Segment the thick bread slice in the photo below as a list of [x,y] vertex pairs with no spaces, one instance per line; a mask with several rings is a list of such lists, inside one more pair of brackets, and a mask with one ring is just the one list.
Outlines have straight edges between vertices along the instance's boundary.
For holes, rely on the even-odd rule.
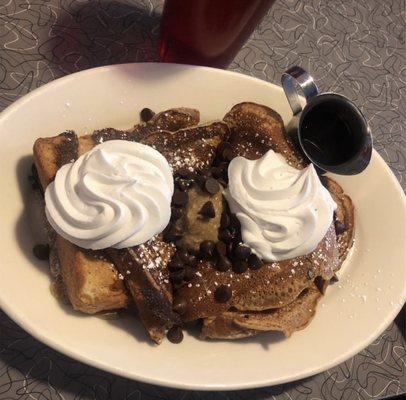
[[303,291],[293,302],[286,306],[273,310],[258,312],[245,312],[229,311],[217,316],[204,319],[201,334],[201,338],[220,339],[237,339],[254,336],[267,331],[281,331],[287,338],[295,331],[303,329],[308,325],[314,316],[317,304],[322,295],[315,285],[312,285]]
[[67,295],[74,309],[91,313],[122,308],[126,306],[129,301],[125,291],[123,281],[119,279],[118,273],[112,262],[105,257],[104,253],[100,251],[94,251],[82,249],[77,252],[77,247],[68,241],[57,235],[56,242],[56,246],[61,269],[61,275]]
[[209,167],[212,163],[214,158],[217,146],[223,141],[228,139],[230,133],[228,125],[220,121],[205,125],[181,129],[174,133],[168,132],[156,132],[145,137],[140,142],[151,146],[160,152],[165,156],[175,173],[181,169],[188,169],[189,171],[202,170]]
[[288,163],[296,168],[303,168],[306,164],[306,162],[298,150],[287,136],[285,130],[282,118],[277,112],[263,105],[247,102],[236,104],[225,116],[224,120],[230,127],[231,132],[230,137],[230,142],[238,155],[251,159],[257,159],[271,149],[278,153],[282,154]]
[[157,344],[161,343],[167,329],[171,328],[175,324],[180,324],[180,318],[172,309],[172,288],[169,282],[169,274],[166,266],[176,250],[174,245],[163,242],[161,236],[157,236],[143,244],[132,248],[120,250],[112,249],[108,249],[107,251],[120,273],[124,278],[127,286],[130,291],[138,310],[140,319],[150,336]]
[[96,131],[91,135],[81,136],[77,137],[71,130],[60,135],[48,138],[41,138],[37,139],[34,145],[34,157],[41,183],[44,189],[53,180],[58,169],[63,165],[74,160],[65,155],[76,154],[80,156],[101,142],[115,139],[137,141],[142,137],[156,131],[175,131],[182,128],[196,125],[199,121],[199,113],[197,110],[185,108],[178,108],[164,111],[157,114],[147,123],[141,123],[126,131],[118,130],[111,128],[107,128]]
[[[51,253],[61,260],[54,259],[54,263],[58,265],[58,275],[54,276],[58,293],[65,293],[75,309],[91,314],[101,311],[123,308],[128,304],[129,300],[124,283],[112,269],[110,261],[96,256],[96,254],[80,248],[59,237],[54,241],[50,242]],[[73,133],[69,131],[55,137],[38,139],[34,145],[34,159],[43,189],[54,179],[56,172],[62,165],[75,160],[78,156],[91,149],[102,136],[104,141],[115,137],[109,136],[107,130],[103,130],[103,135],[98,131],[93,135],[78,137]],[[142,132],[146,134],[158,130],[175,130],[198,123],[199,115],[197,110],[180,108],[165,111],[155,115],[150,122],[135,127],[125,134],[137,136]],[[99,292],[95,289],[98,287],[102,288]],[[75,283],[78,278],[79,283]],[[109,291],[109,287],[114,289]]]

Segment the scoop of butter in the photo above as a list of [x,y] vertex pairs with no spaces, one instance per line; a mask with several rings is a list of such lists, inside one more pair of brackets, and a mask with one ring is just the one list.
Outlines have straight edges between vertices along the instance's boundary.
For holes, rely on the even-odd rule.
[[[183,248],[191,250],[198,251],[201,242],[208,240],[215,242],[218,242],[218,235],[221,217],[223,210],[223,188],[215,194],[211,195],[208,193],[195,186],[188,191],[189,202],[185,208],[183,215],[177,222],[180,228],[184,233],[181,239],[177,242],[177,246]],[[198,214],[202,207],[207,201],[211,201],[215,210],[215,214],[214,218],[208,218]]]

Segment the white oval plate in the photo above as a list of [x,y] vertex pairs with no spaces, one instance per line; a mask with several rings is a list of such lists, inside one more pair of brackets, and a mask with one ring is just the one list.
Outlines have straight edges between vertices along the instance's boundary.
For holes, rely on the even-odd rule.
[[398,183],[380,156],[375,151],[370,166],[359,176],[336,178],[353,200],[356,208],[356,245],[350,260],[346,264],[339,283],[329,288],[311,324],[287,340],[271,334],[243,341],[200,341],[188,334],[182,344],[174,345],[166,341],[160,346],[151,345],[137,319],[130,317],[111,321],[78,313],[58,303],[50,293],[50,281],[46,263],[35,260],[31,254],[35,240],[25,207],[29,200],[30,189],[26,178],[31,164],[31,150],[35,138],[55,135],[70,128],[81,134],[109,126],[120,128],[131,127],[138,119],[138,112],[145,106],[157,111],[177,106],[195,107],[201,111],[202,121],[221,118],[236,102],[251,101],[266,104],[279,112],[287,124],[291,116],[290,109],[280,87],[243,75],[210,68],[157,64],[130,64],[104,67],[73,74],[39,88],[15,103],[0,115],[1,144],[0,149],[1,168],[0,247],[0,306],[22,327],[44,343],[78,360],[119,375],[151,383],[181,388],[229,390],[273,385],[306,377],[334,366],[354,355],[372,342],[388,325],[400,310],[406,296],[406,214],[405,197]]

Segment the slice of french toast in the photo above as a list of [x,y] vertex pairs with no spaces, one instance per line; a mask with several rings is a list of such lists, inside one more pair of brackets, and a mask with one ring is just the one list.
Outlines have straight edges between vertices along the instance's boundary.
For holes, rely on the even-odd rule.
[[[114,266],[103,251],[94,252],[77,247],[58,235],[50,234],[50,241],[52,266],[55,283],[58,287],[53,291],[59,293],[64,292],[69,301],[75,309],[89,314],[122,308],[126,306],[130,300],[122,278]],[[53,180],[58,169],[63,165],[73,161],[102,141],[121,138],[128,140],[137,140],[141,137],[157,131],[173,131],[197,124],[199,120],[199,112],[193,109],[179,108],[165,111],[157,114],[147,123],[142,123],[127,131],[120,131],[110,128],[95,132],[93,135],[83,136],[77,136],[74,132],[68,131],[54,137],[37,139],[34,145],[34,160],[43,189]]]
[[[313,252],[304,256],[273,263],[267,263],[260,269],[248,270],[240,275],[231,271],[218,271],[210,261],[203,261],[198,264],[196,273],[189,283],[178,288],[175,294],[175,305],[181,305],[184,311],[182,317],[185,322],[201,318],[210,318],[203,324],[204,336],[215,337],[215,326],[220,330],[230,325],[230,321],[235,319],[238,313],[254,314],[257,321],[263,311],[267,320],[269,314],[275,315],[272,310],[281,310],[279,315],[298,299],[319,281],[328,282],[340,267],[352,243],[354,231],[354,210],[351,201],[338,184],[329,178],[323,178],[324,182],[338,206],[336,217],[346,227],[345,232],[336,232],[336,223],[333,222],[324,238]],[[306,166],[306,162],[285,133],[281,117],[274,111],[265,106],[252,103],[242,103],[233,107],[224,119],[230,127],[230,142],[236,155],[252,159],[258,159],[270,149],[283,155],[290,165],[300,169]],[[224,302],[216,302],[214,295],[216,288],[226,286],[232,288],[233,294],[230,299]],[[240,325],[235,332],[230,331],[230,339],[236,335],[243,337],[247,328],[247,337],[265,329],[251,328]],[[290,335],[292,330],[288,327],[281,330]],[[212,333],[208,333],[209,325]],[[223,331],[222,337],[227,336]]]

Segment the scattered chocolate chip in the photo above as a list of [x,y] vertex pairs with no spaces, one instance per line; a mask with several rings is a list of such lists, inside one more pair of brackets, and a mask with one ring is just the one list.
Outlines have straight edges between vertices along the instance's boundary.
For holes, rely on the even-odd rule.
[[180,207],[186,205],[188,202],[188,195],[186,192],[176,191],[175,192],[172,198],[172,202],[175,206],[179,206]]
[[198,213],[202,216],[206,218],[210,218],[210,219],[215,217],[215,210],[212,202],[211,201],[207,201],[202,207]]
[[187,306],[185,301],[181,301],[179,302],[175,302],[173,306],[173,310],[178,314],[181,315],[185,314],[187,307]]
[[330,283],[333,284],[339,281],[339,279],[337,275],[335,273],[331,279],[330,278]]
[[177,175],[182,178],[186,178],[191,179],[191,178],[193,175],[193,173],[186,168],[182,168],[176,171],[176,175]]
[[207,192],[212,195],[216,194],[220,189],[220,186],[216,179],[212,178],[208,178],[205,182],[204,187]]
[[200,252],[203,258],[209,258],[213,256],[215,245],[213,241],[205,240],[200,245]]
[[34,256],[40,260],[48,260],[49,258],[49,246],[47,245],[42,244],[38,244],[33,247],[33,252]]
[[187,282],[191,281],[195,275],[195,272],[191,269],[193,268],[187,267],[185,270],[184,277],[183,279]]
[[232,293],[231,289],[227,286],[223,285],[220,285],[215,291],[214,295],[215,299],[218,303],[224,303],[230,300]]
[[222,155],[225,160],[229,162],[233,160],[236,156],[236,154],[232,148],[228,148],[223,151]]
[[251,253],[251,251],[249,247],[241,244],[241,245],[236,246],[234,253],[235,257],[240,260],[247,260]]
[[225,243],[220,241],[216,243],[216,249],[218,254],[221,255],[225,256],[227,253],[227,247]]
[[307,272],[307,276],[309,280],[312,280],[315,276],[314,271],[312,270],[308,270]]
[[189,254],[187,250],[183,249],[179,250],[178,251],[176,254],[182,262],[187,263],[189,256]]
[[231,233],[228,229],[224,229],[220,231],[219,238],[226,243],[230,243],[232,241],[233,237]]
[[234,272],[240,274],[246,272],[248,268],[248,263],[245,261],[240,260],[236,260],[233,264],[232,267]]
[[228,149],[232,149],[232,147],[230,143],[225,141],[221,143],[220,143],[218,147],[217,148],[217,152],[222,155],[225,150]]
[[234,249],[234,246],[232,242],[226,244],[227,253],[229,257],[232,257]]
[[171,209],[171,220],[178,220],[182,215],[183,214],[182,209],[173,207]]
[[185,191],[187,190],[192,186],[193,182],[193,181],[186,179],[180,179],[177,181],[177,185],[178,187],[181,191]]
[[144,122],[146,122],[150,121],[155,114],[151,109],[147,108],[143,108],[140,113],[141,120]]
[[223,229],[228,227],[230,223],[230,218],[228,214],[226,213],[221,214],[220,227]]
[[178,326],[174,326],[168,330],[167,334],[167,338],[171,343],[178,344],[182,342],[184,337],[182,329]]
[[261,259],[255,254],[253,253],[249,255],[248,260],[248,265],[250,269],[255,270],[261,268],[262,264],[262,263]]
[[175,284],[179,284],[183,282],[184,274],[185,274],[185,270],[183,269],[178,271],[170,273],[169,276],[170,281]]
[[187,262],[186,261],[187,265],[188,265],[192,267],[196,267],[197,265],[197,261],[198,261],[196,256],[192,254],[189,254]]
[[177,257],[173,257],[171,261],[168,264],[168,270],[171,272],[176,272],[180,270],[184,269],[184,265],[181,259]]
[[337,235],[341,235],[343,233],[347,230],[347,228],[344,223],[337,219],[335,222],[335,230]]
[[223,172],[222,168],[218,167],[212,167],[211,170],[211,175],[212,173],[213,177],[218,178],[222,177],[223,173]]
[[194,177],[194,180],[200,188],[204,189],[204,186],[206,181],[206,177],[200,174],[196,174]]
[[223,272],[228,271],[232,266],[232,264],[228,258],[222,255],[218,258],[216,265],[217,270]]

